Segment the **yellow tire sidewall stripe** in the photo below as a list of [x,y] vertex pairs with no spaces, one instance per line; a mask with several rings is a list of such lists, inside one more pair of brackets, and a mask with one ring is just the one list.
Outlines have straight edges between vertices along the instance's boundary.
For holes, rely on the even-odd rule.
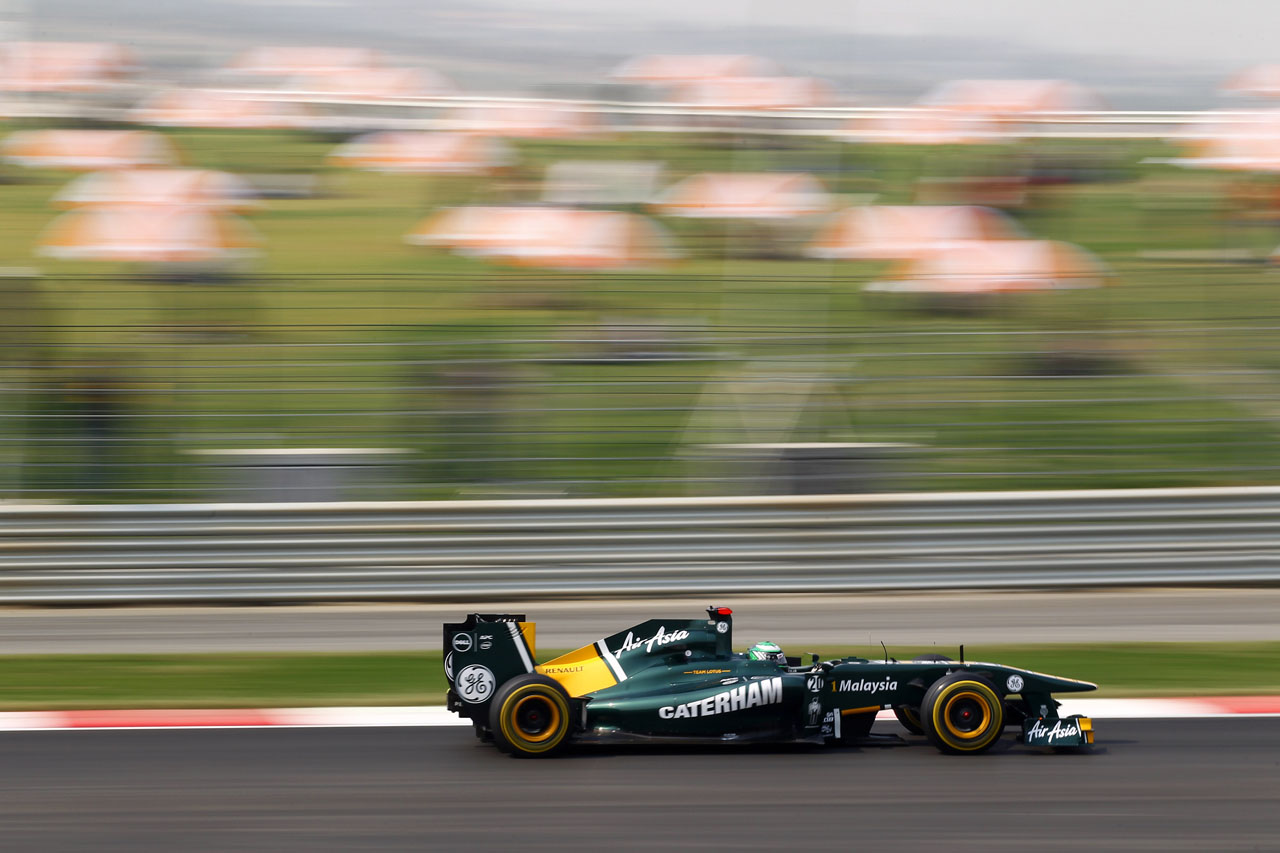
[[[567,736],[569,709],[568,704],[560,694],[543,685],[531,684],[514,690],[504,701],[499,714],[500,727],[505,738],[513,747],[523,752],[534,753],[546,751],[558,745]],[[558,715],[557,720],[562,730],[557,737],[554,733],[536,741],[531,741],[514,725],[515,711],[523,700],[535,696],[545,700],[554,707]]]

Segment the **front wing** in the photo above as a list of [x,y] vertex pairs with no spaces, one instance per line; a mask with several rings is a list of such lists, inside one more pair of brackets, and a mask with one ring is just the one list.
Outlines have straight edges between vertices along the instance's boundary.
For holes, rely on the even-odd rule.
[[1073,715],[1068,717],[1051,719],[1039,718],[1027,718],[1023,723],[1023,741],[1027,746],[1071,747],[1090,745],[1094,742],[1094,736],[1091,719],[1080,715]]

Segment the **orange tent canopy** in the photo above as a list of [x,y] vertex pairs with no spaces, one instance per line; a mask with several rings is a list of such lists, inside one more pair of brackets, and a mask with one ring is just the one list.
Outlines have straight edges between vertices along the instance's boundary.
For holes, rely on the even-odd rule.
[[175,89],[152,96],[131,112],[131,119],[137,123],[160,126],[226,128],[284,128],[304,126],[308,123],[306,113],[298,104],[255,100],[213,90],[189,89]]
[[463,206],[443,209],[426,218],[406,237],[406,241],[416,245],[449,247],[470,254],[489,254],[540,229],[545,229],[552,224],[563,224],[569,211],[563,208],[530,208],[508,207]]
[[940,109],[930,109],[857,118],[851,120],[840,135],[843,139],[860,142],[917,145],[948,145],[988,143],[999,140],[1005,135],[994,121],[977,113],[960,114]]
[[823,81],[807,77],[735,77],[702,80],[682,83],[675,86],[673,100],[681,104],[710,108],[761,110],[820,106],[832,100],[831,88]]
[[819,233],[806,252],[810,256],[833,259],[864,259],[891,260],[920,258],[949,248],[961,241],[1002,241],[1025,237],[1024,232],[1007,216],[992,208],[962,205],[904,205],[900,206],[864,206],[848,208],[835,215]]
[[26,167],[91,171],[95,170],[171,164],[178,160],[173,148],[163,135],[149,131],[133,130],[40,130],[14,132],[0,144],[0,155],[9,162]]
[[255,254],[260,241],[250,227],[237,217],[191,209],[158,208],[105,208],[75,211],[64,214],[53,222],[41,237],[39,252],[53,258],[153,263],[202,263],[233,260]]
[[611,72],[611,77],[623,81],[670,83],[738,77],[760,77],[774,75],[778,69],[771,61],[748,55],[647,55],[633,58],[622,63]]
[[331,160],[340,165],[372,171],[399,173],[478,174],[509,164],[512,160],[510,149],[499,140],[467,134],[405,131],[386,131],[362,135],[338,147],[330,156]]
[[954,244],[948,250],[910,261],[895,279],[869,284],[867,290],[887,292],[930,293],[1000,293],[1097,287],[1105,282],[1109,274],[1105,264],[1084,249],[1065,242],[1042,240],[1005,240],[1001,241],[976,241]]
[[75,179],[54,197],[53,205],[65,208],[94,208],[127,206],[200,208],[212,210],[237,210],[254,206],[256,193],[253,187],[243,179],[225,172],[196,169],[158,169],[118,170],[91,173]]
[[295,46],[263,46],[250,49],[240,54],[227,65],[225,69],[239,74],[261,76],[290,76],[306,74],[335,74],[354,69],[376,68],[382,66],[382,58],[379,52],[372,49],[316,46],[303,47]]
[[798,173],[702,173],[686,179],[669,188],[654,207],[661,213],[672,216],[695,218],[786,219],[826,212],[830,207],[830,198],[822,185],[810,175]]
[[1244,111],[1220,111],[1185,127],[1177,137],[1190,156],[1173,160],[1173,164],[1191,167],[1243,171],[1280,171],[1280,110],[1248,110]]
[[1036,112],[1054,111],[1075,112],[1102,109],[1102,103],[1096,95],[1080,84],[1063,80],[1035,79],[968,79],[953,81],[943,84],[921,99],[921,105],[974,112],[997,116],[1008,116]]
[[519,265],[555,268],[621,269],[651,266],[674,256],[669,239],[663,230],[647,218],[631,213],[544,207],[534,208],[463,207],[444,210],[424,220],[405,239],[412,244],[449,247],[462,254],[484,257]]
[[1229,137],[1205,142],[1197,146],[1198,152],[1197,156],[1173,159],[1173,164],[1196,168],[1217,169],[1231,171],[1280,172],[1280,137],[1267,138]]
[[1251,67],[1231,77],[1222,87],[1224,91],[1237,94],[1271,98],[1280,96],[1280,65],[1272,64],[1264,64]]
[[92,42],[8,42],[0,45],[0,90],[24,92],[74,92],[95,90],[115,82],[136,69],[136,60],[129,50],[117,44]]

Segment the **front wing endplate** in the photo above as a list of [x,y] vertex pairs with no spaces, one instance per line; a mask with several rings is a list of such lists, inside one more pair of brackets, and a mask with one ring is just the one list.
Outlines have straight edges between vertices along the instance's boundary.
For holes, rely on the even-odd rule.
[[1068,747],[1089,745],[1095,742],[1091,719],[1080,715],[1074,715],[1066,718],[1028,718],[1023,724],[1023,742],[1029,746]]

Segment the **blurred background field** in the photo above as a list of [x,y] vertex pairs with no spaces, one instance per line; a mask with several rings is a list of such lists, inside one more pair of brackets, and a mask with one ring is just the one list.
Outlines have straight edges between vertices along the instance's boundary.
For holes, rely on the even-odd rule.
[[[708,494],[759,490],[745,447],[824,445],[880,453],[853,490],[1011,489],[1267,483],[1277,468],[1277,275],[1266,259],[1280,241],[1279,219],[1253,215],[1239,188],[1270,193],[1271,177],[1194,171],[1149,161],[1175,152],[1162,140],[1035,140],[980,146],[901,146],[720,133],[612,134],[595,139],[514,140],[515,165],[490,178],[370,173],[338,167],[327,159],[343,135],[305,130],[169,130],[184,165],[255,175],[307,175],[306,197],[264,198],[248,216],[266,251],[244,269],[200,271],[83,261],[39,261],[39,273],[10,269],[5,286],[3,494],[10,499],[117,501],[241,498],[253,489],[235,472],[239,451],[341,449],[359,457],[341,496],[371,498]],[[817,226],[796,236],[756,222],[706,219],[665,220],[680,256],[638,271],[556,270],[508,266],[405,243],[404,236],[429,213],[453,205],[521,205],[538,201],[545,167],[561,161],[660,161],[665,185],[703,171],[806,172],[819,178],[838,206],[911,202],[922,180],[1010,174],[1028,178],[1023,201],[1005,212],[1033,238],[1067,241],[1092,252],[1110,268],[1105,287],[975,295],[869,292],[863,286],[895,275],[888,261],[809,259],[796,250]],[[7,166],[0,173],[0,258],[27,268],[69,173]],[[283,477],[270,497],[306,488]]]

